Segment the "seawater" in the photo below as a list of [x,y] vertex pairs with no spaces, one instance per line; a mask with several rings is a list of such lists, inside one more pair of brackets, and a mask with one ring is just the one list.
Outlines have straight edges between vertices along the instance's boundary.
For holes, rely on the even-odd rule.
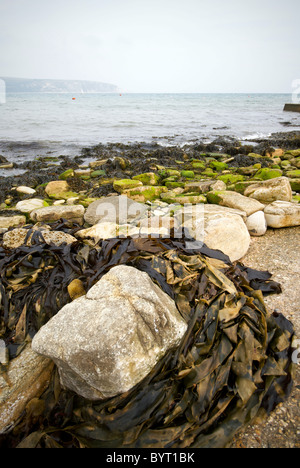
[[285,94],[124,94],[62,94],[20,93],[7,95],[4,103],[0,104],[0,153],[11,161],[43,155],[56,154],[74,155],[79,154],[82,147],[95,145],[99,143],[117,143],[154,142],[164,145],[181,145],[203,141],[212,141],[219,136],[231,136],[243,141],[268,136],[273,132],[300,130],[300,114],[283,112],[284,103],[291,102],[291,95]]

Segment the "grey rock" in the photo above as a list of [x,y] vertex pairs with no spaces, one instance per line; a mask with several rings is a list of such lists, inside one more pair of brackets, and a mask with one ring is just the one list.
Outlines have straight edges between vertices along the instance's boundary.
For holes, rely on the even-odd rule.
[[100,199],[90,204],[86,211],[84,218],[87,223],[91,225],[94,225],[100,222],[107,222],[119,224],[126,224],[131,222],[136,219],[140,218],[149,208],[147,205],[133,201],[125,195],[113,196]]
[[113,268],[83,296],[67,305],[45,325],[40,330],[33,339],[32,346],[35,351],[54,360],[58,367],[62,385],[91,400],[101,399],[128,391],[143,379],[166,352],[178,346],[188,326],[179,313],[173,300],[154,284],[147,274],[129,266],[118,266]]

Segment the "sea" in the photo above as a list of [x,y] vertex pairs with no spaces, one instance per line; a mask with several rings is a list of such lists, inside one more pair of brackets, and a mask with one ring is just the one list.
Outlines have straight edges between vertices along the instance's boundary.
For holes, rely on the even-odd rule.
[[254,139],[267,137],[276,132],[300,130],[300,114],[282,111],[285,103],[291,102],[291,94],[157,94],[111,93],[107,94],[33,93],[7,94],[0,104],[0,154],[11,162],[19,162],[42,156],[80,155],[83,147],[90,147],[98,144],[119,143],[131,144],[144,142],[168,146],[194,144],[198,142],[210,142],[221,136],[234,137],[241,141],[250,141]]

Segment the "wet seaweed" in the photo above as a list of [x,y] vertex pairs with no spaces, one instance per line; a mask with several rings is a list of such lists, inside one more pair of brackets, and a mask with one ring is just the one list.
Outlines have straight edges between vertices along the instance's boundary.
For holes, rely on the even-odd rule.
[[[188,324],[188,329],[179,347],[164,356],[146,378],[130,391],[104,401],[91,402],[61,387],[57,369],[53,373],[49,387],[40,398],[32,402],[32,413],[27,412],[17,426],[7,434],[0,436],[0,445],[24,447],[125,448],[170,448],[225,447],[237,431],[251,421],[259,413],[269,414],[291,391],[294,367],[291,361],[293,325],[279,313],[269,314],[264,302],[264,294],[281,293],[280,285],[270,279],[272,274],[251,269],[238,262],[233,264],[222,252],[200,247],[182,233],[182,238],[119,238],[104,240],[92,246],[86,241],[58,247],[46,245],[41,237],[31,237],[31,245],[11,250],[0,249],[0,337],[7,345],[11,359],[18,355],[39,329],[66,304],[71,301],[67,286],[75,279],[80,279],[86,292],[114,266],[124,264],[130,265],[148,273],[154,282],[175,301],[179,311]],[[79,229],[63,221],[51,227],[73,234]],[[32,418],[33,413],[39,416]]]

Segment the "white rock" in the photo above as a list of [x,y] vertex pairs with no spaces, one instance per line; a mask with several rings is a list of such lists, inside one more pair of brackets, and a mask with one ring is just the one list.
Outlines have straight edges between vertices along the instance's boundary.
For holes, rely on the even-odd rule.
[[33,210],[43,208],[44,206],[44,201],[40,199],[33,198],[33,199],[24,200],[17,203],[16,205],[16,209],[22,212],[27,213],[31,213]]
[[287,227],[300,226],[300,205],[295,203],[291,203],[282,201],[276,201],[266,207],[264,211],[268,227],[275,228],[282,228]]
[[277,200],[288,201],[292,201],[292,191],[290,183],[288,177],[279,177],[250,185],[245,189],[244,195],[257,200],[263,203],[271,203]]
[[[246,217],[244,212],[216,205],[197,205],[194,207],[190,207],[182,212],[178,212],[175,216],[182,227],[186,228],[191,236],[198,241],[206,244],[209,248],[221,251],[229,257],[232,262],[239,260],[247,253],[250,245],[250,235],[244,221]],[[189,208],[195,208],[192,210]]]
[[154,284],[148,275],[130,266],[118,266],[111,269],[87,294],[67,305],[46,324],[34,337],[32,346],[35,351],[54,360],[58,367],[62,385],[76,392],[86,398],[95,400],[113,396],[130,390],[146,376],[167,350],[177,348],[187,329],[187,325],[180,315],[173,300]]
[[257,212],[251,215],[247,218],[246,225],[251,236],[262,236],[266,233],[267,229],[267,223],[265,217],[265,215],[263,211],[257,211]]
[[61,200],[57,200],[53,202],[53,206],[59,206],[64,205],[66,204],[66,200],[62,199]]
[[20,186],[16,188],[16,191],[23,194],[27,194],[29,195],[37,193],[35,192],[37,191],[29,187],[25,186]]

